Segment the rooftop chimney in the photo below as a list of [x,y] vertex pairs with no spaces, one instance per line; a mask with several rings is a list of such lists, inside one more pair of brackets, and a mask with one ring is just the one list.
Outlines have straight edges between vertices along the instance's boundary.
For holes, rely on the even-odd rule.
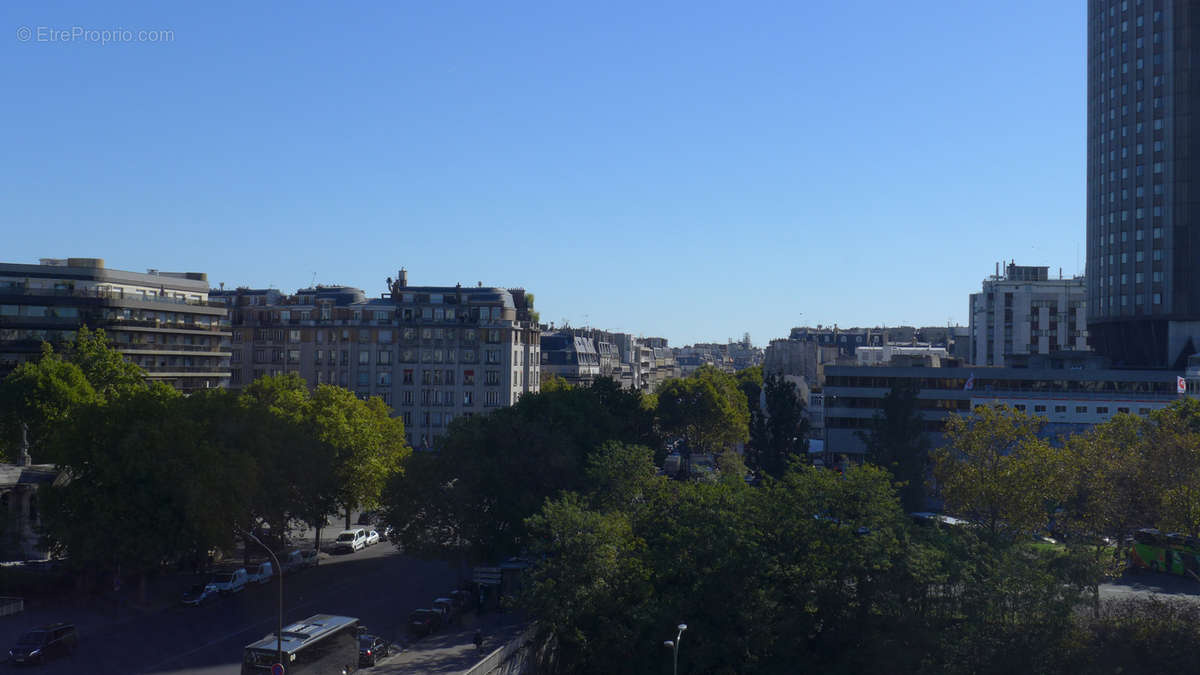
[[399,287],[403,288],[407,287],[407,273],[405,268],[401,268],[399,272],[398,281]]

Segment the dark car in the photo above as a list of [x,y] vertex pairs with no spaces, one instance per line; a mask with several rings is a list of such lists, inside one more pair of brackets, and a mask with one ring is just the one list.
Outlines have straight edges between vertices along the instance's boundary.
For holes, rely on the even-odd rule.
[[78,645],[78,635],[74,625],[63,623],[57,623],[36,628],[24,634],[9,652],[9,659],[15,663],[43,663],[48,660],[73,653]]
[[390,647],[388,642],[381,638],[374,635],[365,634],[359,636],[359,666],[372,666],[376,665],[378,659],[386,657],[390,654]]
[[182,604],[193,606],[198,606],[212,599],[217,595],[208,585],[200,584],[195,584],[183,593],[181,600]]
[[409,631],[416,637],[421,637],[429,634],[437,630],[441,625],[441,613],[432,609],[417,609],[410,614],[409,621]]

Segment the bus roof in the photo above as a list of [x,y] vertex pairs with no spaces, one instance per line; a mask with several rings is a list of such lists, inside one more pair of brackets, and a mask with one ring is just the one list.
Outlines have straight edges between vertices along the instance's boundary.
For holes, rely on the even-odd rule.
[[[302,647],[307,643],[321,638],[328,634],[344,627],[358,622],[357,618],[333,615],[318,614],[284,627],[282,634],[282,650],[290,653]],[[276,650],[278,641],[274,632],[248,645],[245,649],[258,649],[270,651]]]

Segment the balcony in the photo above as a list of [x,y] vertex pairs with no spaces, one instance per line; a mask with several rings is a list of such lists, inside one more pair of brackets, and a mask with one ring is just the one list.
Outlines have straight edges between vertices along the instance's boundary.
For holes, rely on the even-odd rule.
[[122,294],[96,289],[39,289],[14,286],[0,287],[0,295],[14,295],[34,297],[61,298],[85,298],[111,300],[133,300],[174,306],[185,305],[227,309],[226,305],[220,302],[204,301],[156,296],[142,296],[138,294]]

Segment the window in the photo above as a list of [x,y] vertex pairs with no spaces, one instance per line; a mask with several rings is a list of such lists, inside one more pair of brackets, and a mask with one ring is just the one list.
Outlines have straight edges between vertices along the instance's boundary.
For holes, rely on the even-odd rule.
[[475,385],[474,371],[472,370],[464,370],[463,375],[463,385]]
[[391,375],[390,371],[382,371],[378,373],[377,379],[379,386],[389,386],[392,384]]
[[381,344],[392,344],[392,330],[378,330],[378,342]]
[[288,330],[288,341],[292,343],[297,343],[301,342],[301,330]]
[[1035,405],[1034,407],[1034,411],[1035,413],[1042,412],[1046,412],[1046,406],[1044,405]]
[[414,372],[413,369],[403,369],[403,378],[402,383],[406,385],[413,385],[413,376]]
[[389,350],[379,350],[377,357],[377,363],[381,365],[387,365],[391,363],[391,358],[392,352]]
[[1096,411],[1097,414],[1108,414],[1109,410],[1107,406],[1097,406]]
[[358,351],[358,361],[359,365],[370,365],[370,352],[366,349]]
[[486,405],[491,406],[496,406],[500,405],[500,392],[496,391],[487,391],[486,394]]
[[485,384],[490,385],[499,385],[499,371],[495,370],[487,370],[485,376]]
[[1088,407],[1086,406],[1076,406],[1075,411],[1078,414],[1084,414],[1088,412]]
[[473,391],[465,391],[463,394],[463,406],[473,406]]
[[451,369],[444,370],[444,383],[447,385],[453,385],[455,377],[455,371]]
[[368,386],[369,382],[369,372],[365,371],[359,371],[357,375],[357,385],[360,387],[364,387]]
[[1058,414],[1063,414],[1067,412],[1067,406],[1063,405],[1056,405],[1054,408],[1054,412]]

